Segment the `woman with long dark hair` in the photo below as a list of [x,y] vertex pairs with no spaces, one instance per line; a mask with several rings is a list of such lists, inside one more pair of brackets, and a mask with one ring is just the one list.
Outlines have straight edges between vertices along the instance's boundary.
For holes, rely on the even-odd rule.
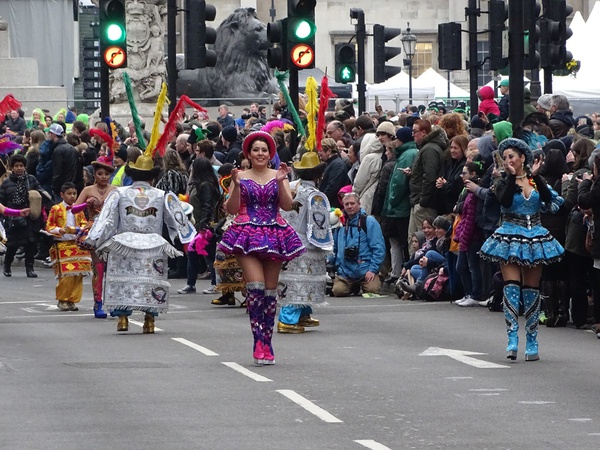
[[[215,210],[221,194],[218,180],[212,165],[208,159],[202,156],[194,159],[192,166],[192,176],[190,181],[191,187],[190,189],[189,200],[194,209],[193,214],[195,228],[199,232],[209,229],[215,218]],[[207,266],[206,262],[201,255],[194,251],[188,251],[187,258],[187,285],[177,292],[181,294],[196,293],[195,283],[201,266]],[[212,266],[215,254],[215,243],[211,242],[206,249],[208,253],[208,260],[211,272],[211,278],[212,290],[203,292],[209,294],[214,293],[214,287],[216,283],[215,275]]]
[[162,159],[162,164],[163,174],[157,183],[156,187],[166,192],[172,192],[176,195],[185,194],[187,190],[188,179],[189,177],[184,163],[176,150],[168,149],[165,153]]

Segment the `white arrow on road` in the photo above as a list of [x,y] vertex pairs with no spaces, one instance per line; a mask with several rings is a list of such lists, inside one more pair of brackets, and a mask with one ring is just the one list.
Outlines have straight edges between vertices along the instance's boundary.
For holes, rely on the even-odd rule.
[[435,347],[430,347],[418,356],[447,356],[460,362],[473,366],[473,367],[486,369],[493,368],[510,368],[510,366],[497,364],[473,358],[467,355],[487,355],[484,353],[441,348]]

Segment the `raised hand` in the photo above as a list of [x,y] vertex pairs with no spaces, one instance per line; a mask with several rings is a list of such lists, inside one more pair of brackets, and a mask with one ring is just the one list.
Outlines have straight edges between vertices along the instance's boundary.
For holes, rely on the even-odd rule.
[[276,178],[277,182],[280,182],[286,179],[290,171],[290,169],[286,163],[281,162],[279,168],[276,173]]

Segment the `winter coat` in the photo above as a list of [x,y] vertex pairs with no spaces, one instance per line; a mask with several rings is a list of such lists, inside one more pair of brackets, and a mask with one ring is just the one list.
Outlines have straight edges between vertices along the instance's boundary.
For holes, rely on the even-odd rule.
[[221,195],[218,188],[209,182],[204,182],[198,185],[193,185],[190,191],[190,203],[194,209],[192,214],[194,219],[195,227],[198,231],[209,228],[210,224],[216,221],[216,207]]
[[48,192],[52,192],[52,172],[53,174],[52,156],[54,148],[52,146],[52,141],[46,140],[40,145],[39,152],[39,159],[36,168],[36,177],[42,188]]
[[366,140],[362,140],[360,158],[361,162],[353,184],[353,190],[360,196],[361,207],[365,210],[366,214],[370,215],[372,210],[373,202],[379,176],[382,167],[383,149],[381,143],[377,140],[379,147],[373,145],[369,148],[369,152],[364,156],[362,150]]
[[[336,229],[334,239],[334,250],[335,264],[338,268],[337,274],[342,277],[355,280],[359,280],[363,278],[367,272],[378,274],[379,268],[385,258],[386,249],[384,240],[380,226],[376,219],[372,216],[366,216],[366,232],[359,227],[359,217],[365,214],[361,208],[361,212],[351,219],[347,218],[346,225]],[[354,261],[349,260],[344,257],[345,249],[355,247],[359,249],[358,260]]]
[[337,195],[339,191],[342,187],[351,184],[347,174],[348,168],[346,164],[337,153],[335,154],[326,161],[326,167],[321,181],[319,185],[319,190],[326,195],[332,208],[341,208]]
[[459,243],[459,251],[464,252],[468,251],[472,243],[482,238],[482,234],[477,225],[477,210],[479,201],[475,193],[468,192],[462,207],[461,219],[456,227],[454,240]]
[[166,192],[173,192],[175,195],[184,194],[187,192],[188,179],[189,177],[187,173],[172,169],[169,170],[160,178],[155,187],[162,190]]
[[[584,180],[579,186],[578,205],[583,209],[592,209],[594,217],[594,222],[600,224],[600,183],[597,179],[594,183],[592,180]],[[592,243],[591,256],[595,259],[600,259],[600,226],[595,226],[592,238]]]
[[389,180],[381,214],[383,217],[396,218],[409,218],[411,208],[409,196],[410,196],[409,179],[401,169],[412,167],[418,152],[415,141],[410,141],[402,145],[396,149],[397,158],[395,163]]
[[52,151],[52,193],[59,197],[62,185],[66,182],[72,182],[76,184],[78,191],[81,191],[82,187],[83,176],[81,159],[79,153],[74,147],[67,143],[64,137],[51,143]]
[[442,187],[441,190],[442,195],[441,208],[438,212],[441,214],[446,214],[452,212],[464,187],[464,183],[461,177],[462,171],[467,159],[464,157],[459,160],[449,159],[445,160],[443,175],[446,182]]
[[449,143],[445,131],[441,128],[435,127],[424,139],[421,143],[420,148],[412,167],[412,171],[410,179],[410,202],[411,206],[419,204],[423,207],[428,208],[439,209],[441,204],[441,194],[435,185],[436,181],[443,173],[443,158],[444,152]]
[[478,112],[482,112],[486,115],[490,113],[500,117],[500,110],[494,98],[494,90],[488,86],[484,86],[479,89],[479,95],[481,99]]
[[549,120],[549,126],[552,131],[554,139],[558,139],[567,135],[570,129],[575,127],[575,121],[573,117],[573,113],[569,110],[559,110],[554,113]]
[[381,168],[373,199],[371,215],[372,214],[376,216],[381,216],[386,195],[391,175],[394,169],[397,158],[395,152],[394,155],[385,162]]
[[506,94],[499,100],[498,105],[500,111],[499,118],[500,120],[505,121],[503,120],[508,120],[509,114],[509,94]]

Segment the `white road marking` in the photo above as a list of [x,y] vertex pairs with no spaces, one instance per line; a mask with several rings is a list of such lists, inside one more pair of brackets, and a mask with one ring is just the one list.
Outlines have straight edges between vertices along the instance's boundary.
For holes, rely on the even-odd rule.
[[546,401],[520,401],[519,404],[534,405],[540,405],[553,404],[556,402]]
[[567,420],[577,422],[590,422],[593,420],[590,418],[572,418]]
[[390,450],[389,447],[383,445],[373,440],[357,440],[353,441],[367,448],[374,450]]
[[510,366],[493,363],[476,359],[467,355],[485,355],[485,353],[475,352],[434,347],[430,347],[418,356],[447,356],[458,361],[477,368],[487,369],[494,368],[510,368]]
[[0,302],[0,306],[10,304],[22,304],[35,303],[39,303],[39,300],[35,300],[37,301],[4,301]]
[[[141,322],[129,319],[128,323],[136,325],[140,327],[143,327],[143,322]],[[164,331],[164,330],[160,328],[155,326],[155,331]]]
[[237,363],[233,362],[221,362],[226,366],[258,382],[269,382],[274,381],[256,373],[251,371]]
[[277,391],[308,411],[327,423],[343,423],[343,421],[337,418],[328,412],[294,391],[292,390],[277,390]]
[[192,342],[183,338],[172,338],[172,339],[185,345],[202,353],[207,356],[218,356],[218,354],[206,348]]
[[508,391],[508,389],[502,388],[481,388],[477,389],[469,389],[469,391],[478,392],[497,392]]

